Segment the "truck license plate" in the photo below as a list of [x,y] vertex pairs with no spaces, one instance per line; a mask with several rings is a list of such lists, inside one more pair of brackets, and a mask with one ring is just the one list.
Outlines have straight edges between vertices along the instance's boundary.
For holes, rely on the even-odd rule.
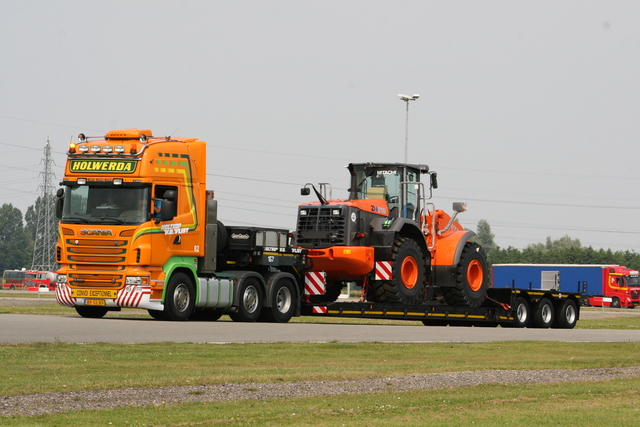
[[86,305],[98,306],[102,306],[106,305],[106,304],[105,300],[100,300],[88,299],[84,302],[86,302]]
[[113,299],[117,298],[118,290],[93,289],[71,289],[71,296],[75,298],[102,298]]

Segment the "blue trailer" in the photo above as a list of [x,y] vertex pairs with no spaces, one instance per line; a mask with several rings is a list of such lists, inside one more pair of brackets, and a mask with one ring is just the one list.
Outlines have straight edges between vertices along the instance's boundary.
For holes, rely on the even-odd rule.
[[621,307],[633,307],[640,304],[640,293],[638,273],[623,266],[609,265],[540,264],[495,264],[492,268],[493,288],[504,288],[538,290],[553,290],[559,292],[568,292],[581,294],[581,303],[585,305]]

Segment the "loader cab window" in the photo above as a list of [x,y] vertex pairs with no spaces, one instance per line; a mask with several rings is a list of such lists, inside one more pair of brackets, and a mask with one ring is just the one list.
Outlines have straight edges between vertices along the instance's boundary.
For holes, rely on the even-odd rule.
[[395,167],[385,167],[369,168],[361,167],[355,169],[352,178],[352,184],[351,199],[381,199],[386,201],[391,215],[397,215],[400,197],[400,182],[402,182],[402,169]]
[[389,202],[398,198],[400,177],[395,170],[381,170],[371,169],[367,170],[364,169],[356,171],[354,178],[355,192],[352,191],[352,199],[381,199]]
[[407,171],[406,176],[405,182],[408,182],[404,186],[405,197],[406,203],[403,204],[403,217],[415,219],[414,216],[416,212],[416,209],[419,205],[419,186],[417,185],[418,177],[416,172],[412,171]]
[[350,199],[382,199],[387,202],[389,210],[389,216],[400,217],[417,220],[420,213],[419,208],[422,195],[420,193],[420,170],[404,164],[379,165],[367,167],[367,165],[353,164]]

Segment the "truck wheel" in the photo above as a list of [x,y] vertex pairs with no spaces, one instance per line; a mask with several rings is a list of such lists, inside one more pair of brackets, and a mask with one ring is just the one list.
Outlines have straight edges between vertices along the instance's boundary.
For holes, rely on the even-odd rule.
[[241,283],[238,291],[239,293],[239,302],[238,311],[229,315],[233,321],[240,322],[255,322],[259,317],[261,313],[263,302],[262,291],[259,283],[254,277],[241,281]]
[[550,300],[546,298],[542,298],[541,300],[534,305],[533,312],[533,326],[537,328],[549,328],[553,325],[554,319],[554,313],[553,306]]
[[620,308],[621,306],[619,298],[615,297],[613,297],[611,302],[610,305],[611,308]]
[[392,251],[393,257],[391,269],[393,278],[389,281],[375,281],[373,285],[376,301],[409,305],[421,303],[425,287],[425,263],[423,254],[419,246],[414,240],[404,237],[398,237],[394,242]]
[[165,310],[168,320],[181,321],[186,321],[193,314],[195,302],[195,293],[192,281],[185,273],[177,273],[170,280],[166,293]]
[[558,304],[556,311],[556,323],[558,328],[570,329],[574,328],[577,322],[578,314],[577,307],[576,303],[572,300],[567,299],[562,302]]
[[443,287],[443,296],[448,304],[454,306],[467,306],[473,308],[478,307],[483,303],[489,287],[489,281],[486,257],[481,247],[477,243],[467,242],[462,252],[460,260],[456,268],[456,287]]
[[105,316],[109,309],[96,307],[75,306],[76,311],[80,316],[87,318],[101,318]]
[[147,310],[149,315],[153,318],[157,320],[171,320],[167,318],[164,311],[156,310]]
[[525,298],[518,297],[515,302],[513,309],[514,320],[513,323],[502,325],[508,327],[513,327],[522,328],[527,327],[530,322],[530,308],[528,302]]
[[291,281],[286,279],[281,279],[275,283],[271,290],[271,307],[264,307],[262,311],[265,320],[269,322],[280,323],[286,323],[292,318],[296,310],[295,288]]

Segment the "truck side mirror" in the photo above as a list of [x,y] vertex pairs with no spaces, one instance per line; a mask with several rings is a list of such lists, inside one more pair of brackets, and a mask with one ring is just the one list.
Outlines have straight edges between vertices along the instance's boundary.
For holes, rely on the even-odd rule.
[[462,202],[454,202],[453,205],[453,211],[459,213],[461,213],[467,211],[467,207],[466,203]]
[[433,189],[437,189],[438,188],[437,173],[434,172],[430,174],[430,180],[431,186]]
[[60,187],[57,191],[56,195],[55,214],[58,219],[61,219],[62,215],[64,200],[64,190]]
[[171,200],[163,199],[160,210],[160,220],[165,221],[173,219],[176,215],[176,205],[175,201]]
[[305,187],[301,189],[300,192],[301,195],[306,196],[310,194],[310,188],[306,187]]

